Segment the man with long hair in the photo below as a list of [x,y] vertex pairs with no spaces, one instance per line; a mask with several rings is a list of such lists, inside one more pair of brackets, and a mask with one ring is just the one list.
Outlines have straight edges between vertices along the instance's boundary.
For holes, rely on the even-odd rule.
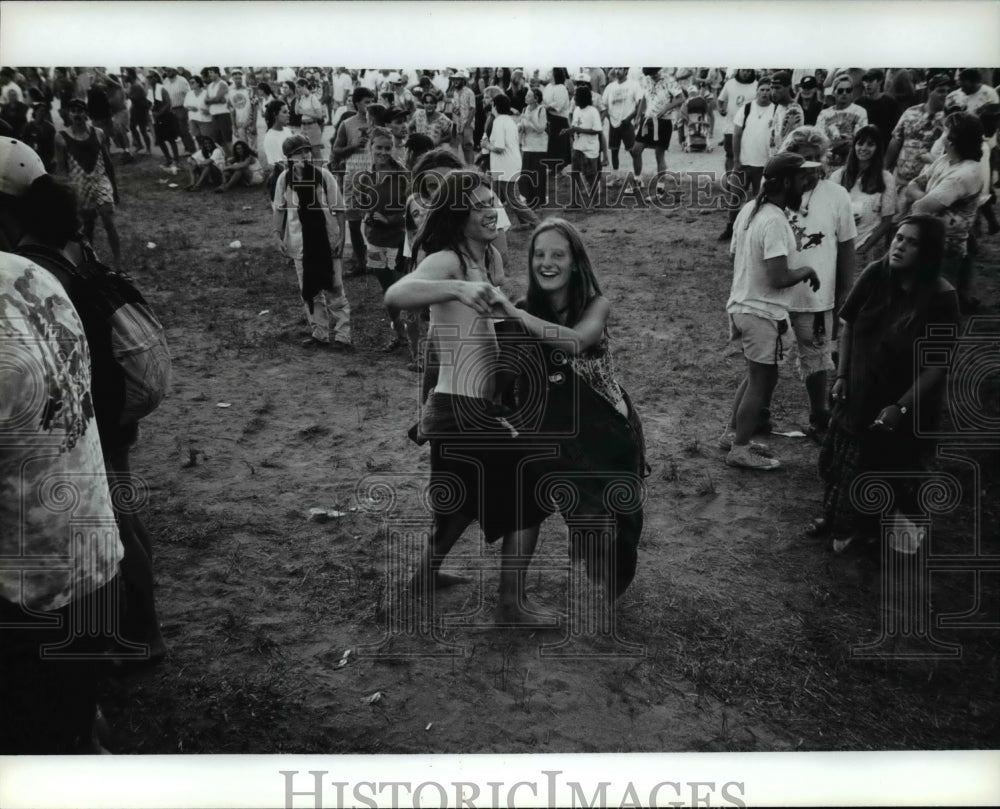
[[734,256],[734,274],[730,297],[726,308],[729,315],[731,340],[740,342],[748,371],[736,393],[729,424],[719,441],[719,448],[727,452],[727,465],[752,469],[769,470],[780,467],[780,461],[765,455],[766,447],[751,443],[750,438],[757,426],[761,411],[770,400],[778,379],[778,365],[783,359],[783,334],[787,332],[790,288],[806,280],[814,291],[821,287],[816,271],[808,266],[790,270],[789,261],[796,248],[795,237],[785,215],[785,208],[797,209],[801,202],[806,170],[818,168],[820,164],[806,161],[800,156],[782,152],[769,159],[763,170],[763,181],[760,194],[744,206],[736,218],[730,251]]

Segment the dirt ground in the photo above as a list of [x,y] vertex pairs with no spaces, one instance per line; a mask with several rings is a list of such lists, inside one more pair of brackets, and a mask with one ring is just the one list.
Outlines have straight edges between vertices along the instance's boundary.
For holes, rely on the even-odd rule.
[[[567,215],[580,229],[612,308],[611,332],[618,373],[644,420],[651,474],[637,579],[616,606],[611,626],[591,620],[577,569],[568,569],[565,529],[558,517],[547,521],[529,587],[540,603],[583,615],[564,629],[530,633],[491,628],[497,552],[471,528],[456,548],[454,567],[469,570],[474,582],[444,594],[433,633],[390,632],[398,604],[392,590],[420,543],[399,538],[430,526],[419,497],[429,471],[428,452],[406,439],[418,407],[418,381],[401,355],[381,352],[389,333],[378,284],[372,277],[348,280],[356,354],[310,353],[299,346],[304,323],[294,272],[272,242],[267,204],[259,188],[218,196],[184,193],[151,157],[121,169],[124,200],[118,215],[127,264],[167,327],[175,364],[171,396],[144,423],[133,466],[149,487],[146,519],[154,537],[158,604],[170,654],[160,665],[110,681],[101,700],[119,753],[780,751],[987,748],[1000,744],[1000,705],[995,698],[1000,646],[997,576],[951,567],[931,576],[927,605],[933,617],[963,616],[933,630],[934,638],[959,650],[954,657],[899,657],[904,652],[929,652],[919,639],[884,638],[881,656],[860,657],[851,650],[876,641],[886,625],[878,560],[856,555],[835,556],[826,543],[801,534],[820,504],[816,446],[805,438],[773,438],[786,469],[766,476],[728,468],[715,446],[743,368],[728,344],[724,308],[732,275],[727,245],[716,240],[726,214],[685,201],[672,210],[625,210]],[[983,555],[999,553],[997,451],[975,445],[967,453],[979,466],[953,458],[939,461],[963,485],[959,506],[933,523],[934,553],[974,555],[977,530]],[[805,390],[786,365],[774,402],[778,430],[799,430],[807,417]],[[979,294],[996,317],[1000,238],[983,239]],[[525,289],[527,232],[509,235],[509,275]],[[721,151],[688,160],[672,150],[671,169],[721,168]],[[996,416],[995,364],[992,388],[980,378],[984,405]],[[308,520],[312,507],[342,512],[323,523]]]

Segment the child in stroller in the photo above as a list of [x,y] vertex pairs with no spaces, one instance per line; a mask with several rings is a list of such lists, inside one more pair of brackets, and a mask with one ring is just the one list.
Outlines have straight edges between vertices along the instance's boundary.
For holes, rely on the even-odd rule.
[[700,152],[711,151],[711,133],[713,123],[709,100],[701,96],[693,95],[683,105],[683,118],[687,136],[684,145],[684,150],[690,152]]

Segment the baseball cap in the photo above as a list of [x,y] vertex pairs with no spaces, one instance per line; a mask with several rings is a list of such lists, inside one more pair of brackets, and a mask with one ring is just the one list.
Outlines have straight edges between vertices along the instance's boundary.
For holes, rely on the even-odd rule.
[[450,79],[469,79],[469,74],[468,70],[463,68],[458,68],[450,77]]
[[884,80],[884,73],[879,69],[870,69],[863,75],[862,80],[865,81],[880,81]]
[[944,85],[950,86],[952,83],[952,79],[946,74],[940,73],[932,76],[927,80],[927,88],[932,89]]
[[87,103],[85,100],[78,98],[73,98],[66,103],[67,110],[75,108],[79,108],[86,112],[87,108]]
[[791,86],[791,75],[786,71],[777,71],[771,75],[772,85],[776,84],[786,86]]
[[394,84],[399,83],[403,80],[398,72],[392,71],[389,75],[387,79],[388,82]]
[[574,83],[585,83],[590,84],[591,80],[590,76],[586,73],[580,72],[575,75],[573,79]]
[[47,173],[40,157],[31,147],[21,141],[8,137],[0,138],[0,192],[8,195],[17,197],[23,195],[34,180]]
[[804,77],[800,80],[799,86],[804,89],[815,89],[818,85],[817,79],[813,76],[809,75]]
[[780,152],[770,158],[764,168],[763,174],[764,178],[776,178],[790,175],[800,170],[820,168],[822,164],[815,161],[807,161],[800,155],[789,152]]
[[287,158],[298,152],[307,149],[311,149],[311,143],[308,137],[301,135],[294,135],[283,142],[282,147],[283,153]]

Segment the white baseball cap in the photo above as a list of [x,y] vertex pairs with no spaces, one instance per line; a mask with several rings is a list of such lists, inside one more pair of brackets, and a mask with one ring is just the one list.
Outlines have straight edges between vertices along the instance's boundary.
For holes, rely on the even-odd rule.
[[0,141],[0,192],[16,197],[23,195],[34,180],[47,173],[39,155],[28,145],[18,140],[4,136]]

